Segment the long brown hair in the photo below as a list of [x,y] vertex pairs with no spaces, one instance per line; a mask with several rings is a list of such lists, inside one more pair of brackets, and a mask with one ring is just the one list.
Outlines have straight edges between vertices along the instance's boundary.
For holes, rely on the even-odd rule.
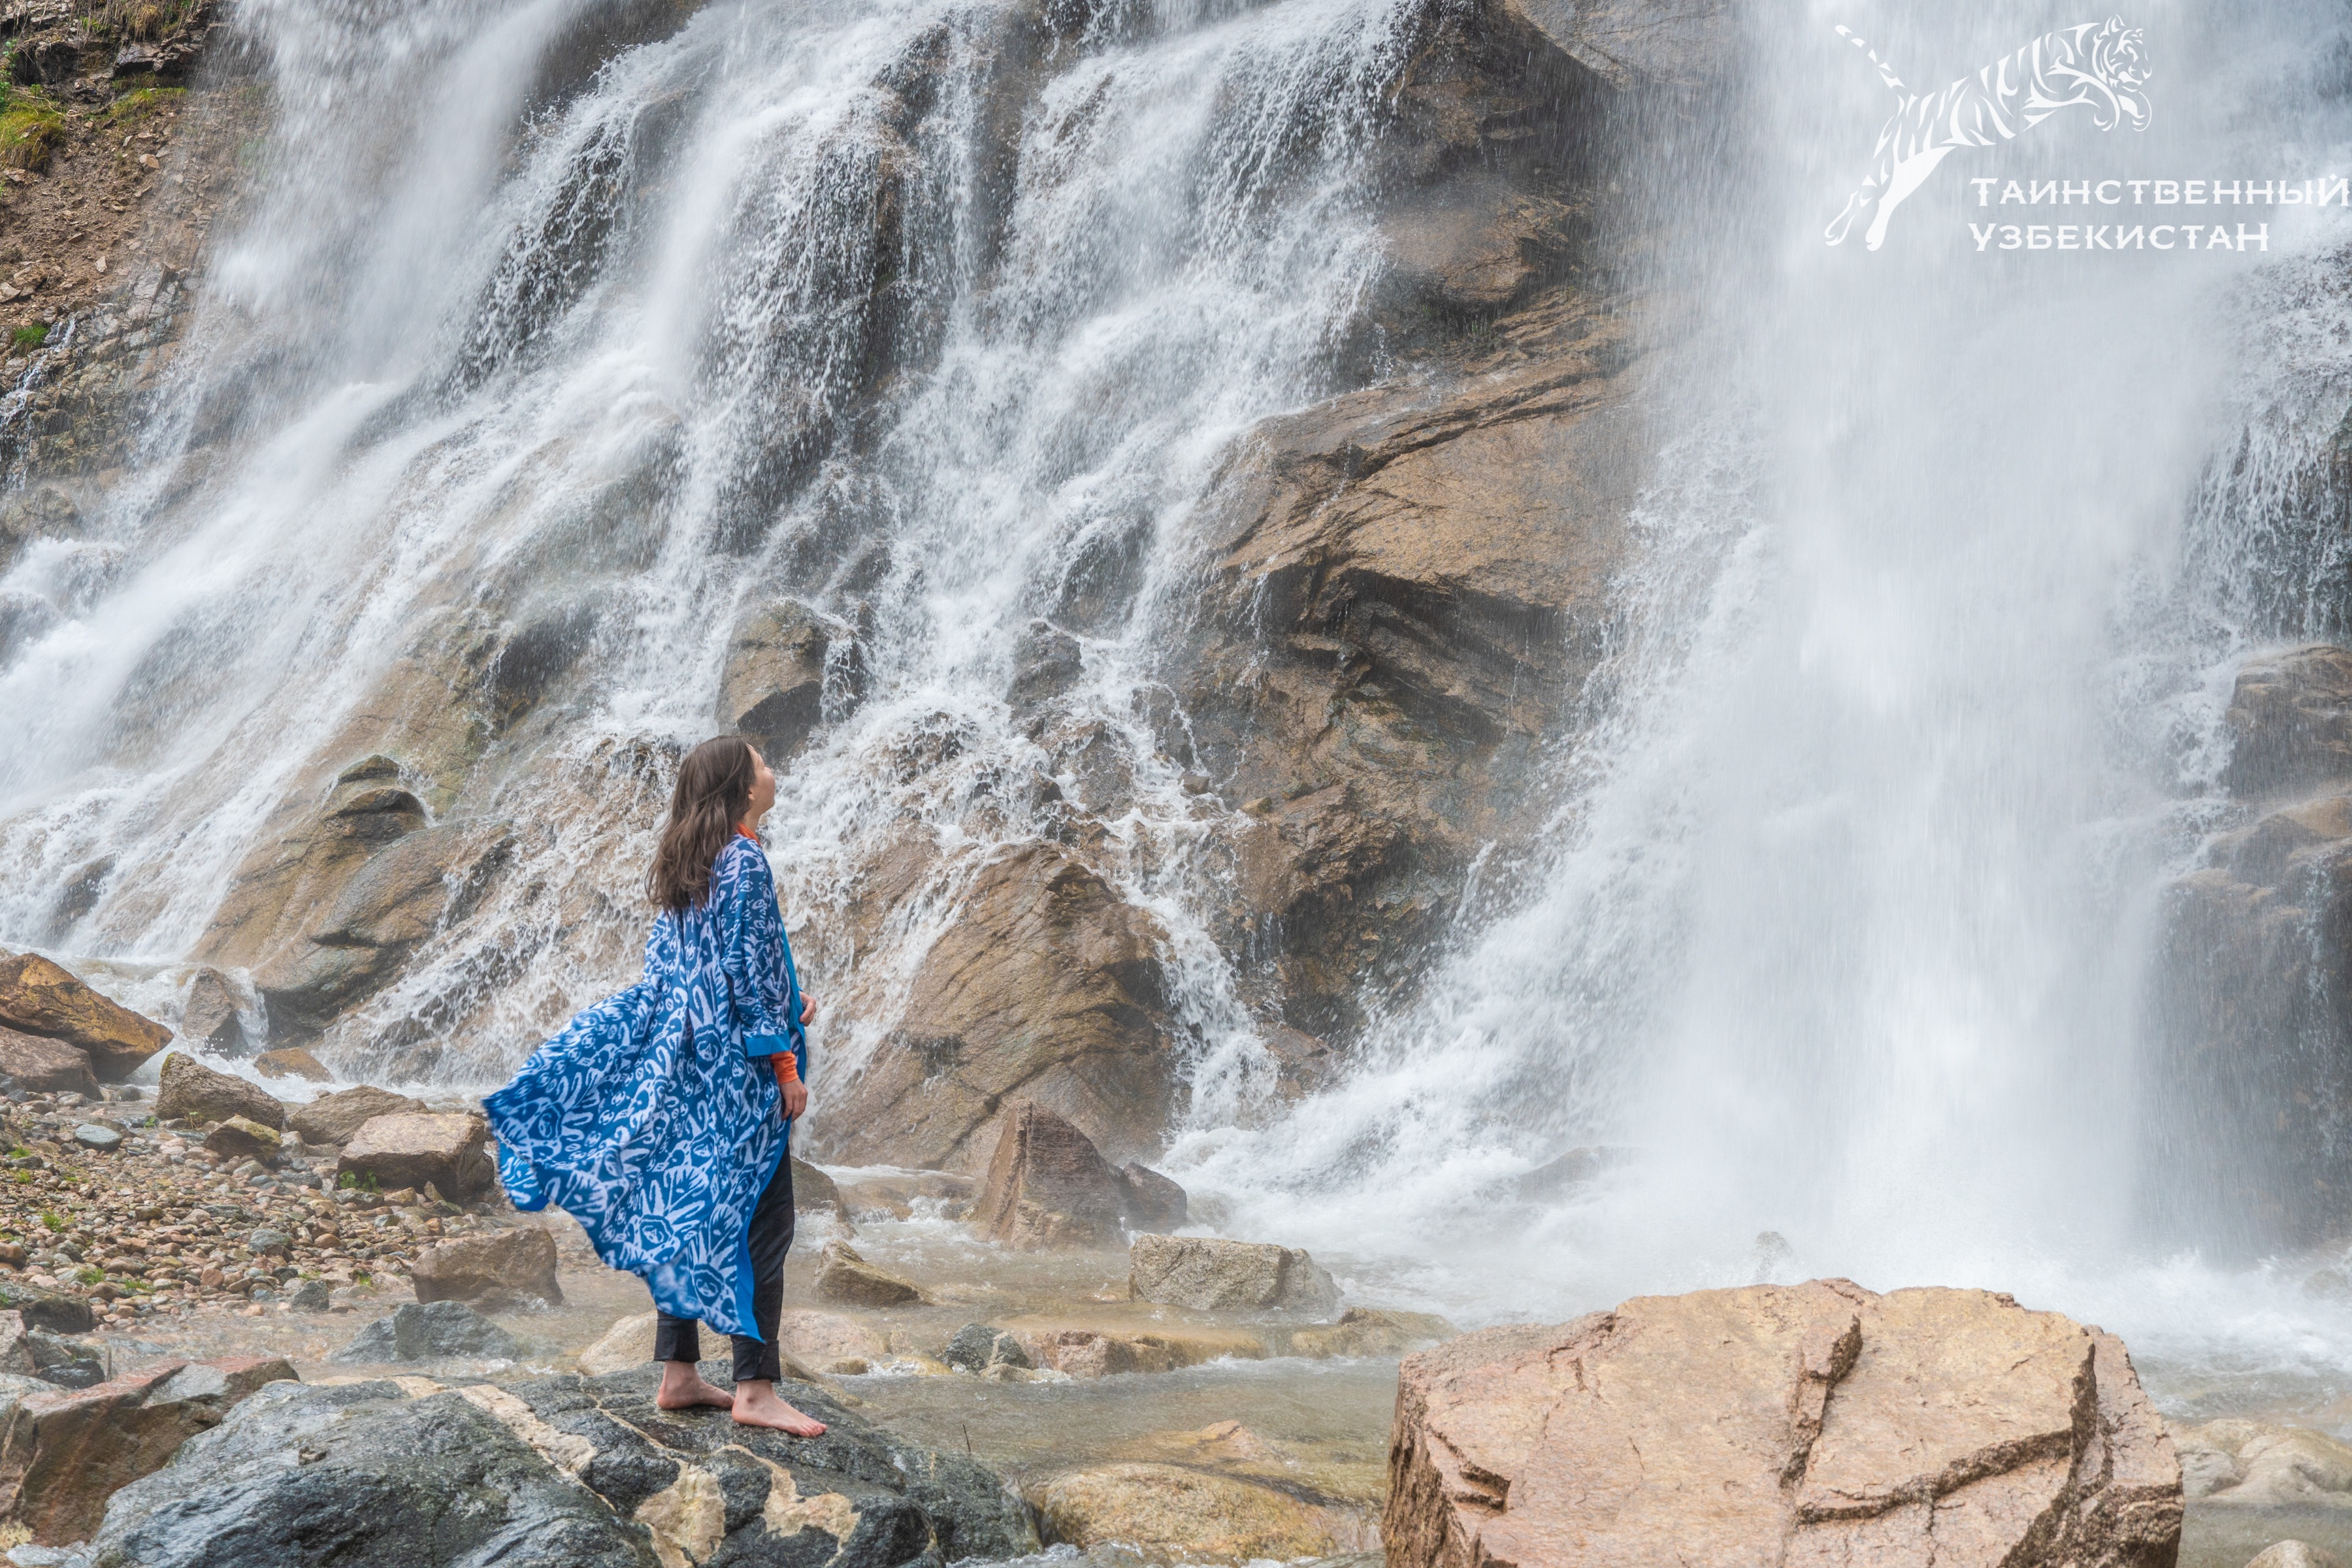
[[748,810],[755,775],[753,749],[742,737],[730,735],[710,739],[691,749],[681,761],[669,810],[647,879],[648,894],[659,909],[682,915],[708,897],[713,864]]

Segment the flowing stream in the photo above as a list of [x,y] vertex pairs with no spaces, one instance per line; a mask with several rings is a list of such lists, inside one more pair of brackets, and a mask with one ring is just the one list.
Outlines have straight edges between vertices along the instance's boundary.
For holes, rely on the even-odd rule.
[[[1892,101],[1841,21],[1917,84],[1955,79],[2074,16],[2011,0],[1943,16],[1880,0],[1736,6],[1738,79],[1689,112],[1729,121],[1625,158],[1661,238],[1643,285],[1679,302],[1664,439],[1615,595],[1622,632],[1554,760],[1553,818],[1537,864],[1444,945],[1422,998],[1378,1016],[1347,1079],[1285,1116],[1260,1115],[1263,1054],[1214,927],[1216,809],[1191,793],[1155,731],[1156,657],[1195,564],[1189,523],[1242,433],[1353,384],[1349,340],[1382,265],[1370,162],[1390,88],[1444,7],[1423,0],[1118,0],[1091,7],[911,0],[626,7],[587,0],[250,0],[276,118],[251,212],[215,254],[173,398],[84,541],[37,546],[0,585],[53,612],[0,653],[0,942],[51,944],[163,989],[287,800],[316,800],[362,737],[392,735],[436,817],[504,824],[509,868],[334,1036],[354,1071],[425,1060],[445,1085],[483,1084],[635,964],[637,858],[676,747],[707,732],[730,630],[757,604],[793,594],[839,627],[816,739],[785,776],[772,846],[794,927],[821,927],[899,837],[923,832],[945,850],[867,950],[819,939],[806,962],[858,987],[827,1046],[849,1067],[880,1047],[909,974],[990,855],[1080,822],[1123,894],[1167,931],[1193,1094],[1171,1161],[1226,1231],[1308,1244],[1364,1281],[1469,1321],[1570,1314],[1634,1291],[1843,1273],[1874,1286],[1976,1282],[2105,1321],[2195,1380],[2352,1380],[2352,1315],[2301,1294],[2296,1271],[2205,1261],[2212,1239],[2150,1224],[2178,1171],[2152,1153],[2146,995],[2162,889],[2224,819],[2219,715],[2247,651],[2339,627],[2334,548],[2279,510],[2352,395],[2340,211],[2273,207],[2266,253],[1978,249],[1972,179],[2301,178],[2352,174],[2343,18],[2318,0],[2144,4],[2153,124],[2103,132],[2081,108],[1939,169],[1874,251],[1822,242]],[[1078,634],[1084,677],[1041,726],[1004,696],[1036,616]],[[1571,1146],[1606,1149],[1592,1180],[1529,1191],[1520,1178]],[[496,700],[468,714],[433,696],[472,669]],[[55,890],[80,878],[100,891],[61,917]]]

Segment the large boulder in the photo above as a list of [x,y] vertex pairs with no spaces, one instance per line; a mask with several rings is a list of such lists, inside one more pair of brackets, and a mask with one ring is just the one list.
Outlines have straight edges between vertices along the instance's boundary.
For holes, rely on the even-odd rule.
[[239,1077],[208,1068],[183,1050],[164,1058],[155,1112],[163,1120],[183,1119],[201,1122],[224,1122],[238,1116],[278,1131],[288,1124],[286,1107],[257,1084]]
[[829,1242],[822,1251],[814,1289],[819,1300],[836,1304],[871,1308],[917,1304],[926,1300],[922,1291],[912,1282],[867,1262],[844,1241]]
[[362,1181],[373,1178],[382,1189],[422,1188],[429,1183],[453,1202],[469,1202],[488,1191],[497,1174],[489,1149],[487,1120],[474,1113],[405,1112],[374,1117],[362,1125],[345,1144],[337,1171]]
[[1668,1562],[1922,1564],[1964,1559],[2013,1568],[2169,1568],[2178,1552],[2182,1516],[2181,1468],[2118,1340],[1987,1291],[1931,1289],[1877,1294],[1835,1280],[1639,1299],[1564,1325],[1485,1330],[1407,1358],[1402,1367],[1382,1537],[1393,1568],[1541,1563],[1554,1568]]
[[[1033,843],[980,868],[961,889],[957,916],[926,954],[903,1001],[904,1026],[827,1107],[815,1135],[824,1158],[838,1163],[889,1163],[972,1170],[990,1156],[998,1111],[1015,1093],[1053,1110],[1120,1160],[1148,1155],[1159,1149],[1171,1113],[1176,1081],[1175,1040],[1169,1027],[1161,934],[1152,916],[1123,900],[1106,879],[1059,845]],[[877,921],[926,884],[932,864],[912,853],[862,900],[859,919]]]
[[19,1313],[23,1321],[31,1328],[58,1334],[84,1334],[95,1328],[95,1315],[87,1299],[15,1281],[0,1281],[0,1311]]
[[215,968],[199,967],[190,978],[183,998],[178,1036],[184,1040],[227,1057],[244,1056],[249,1046],[241,1020],[239,998],[230,979]]
[[9,1399],[0,1408],[0,1516],[28,1530],[35,1542],[54,1543],[88,1540],[101,1520],[108,1498],[120,1488],[163,1467],[186,1439],[218,1424],[232,1406],[268,1383],[296,1378],[292,1367],[281,1358],[237,1357],[194,1363],[165,1362],[79,1391],[49,1391]]
[[2263,1510],[2318,1509],[2352,1510],[2352,1447],[2318,1431],[2242,1418],[2224,1418],[2173,1432],[2188,1497],[2206,1507]]
[[1122,1238],[1122,1216],[1129,1193],[1120,1173],[1110,1166],[1086,1135],[1064,1118],[1034,1101],[1021,1099],[1005,1107],[994,1152],[971,1217],[986,1237],[1024,1249],[1118,1246]]
[[0,1026],[26,1034],[59,1039],[84,1051],[96,1076],[105,1081],[121,1081],[173,1039],[170,1029],[120,1005],[87,985],[63,968],[39,954],[25,953],[0,961]]
[[1338,1310],[1339,1294],[1328,1272],[1318,1266],[1305,1250],[1208,1237],[1179,1237],[1147,1234],[1135,1237],[1130,1247],[1130,1292],[1134,1299],[1203,1310],[1279,1310],[1320,1317]]
[[383,1364],[412,1363],[456,1357],[512,1360],[521,1355],[521,1346],[514,1337],[471,1307],[452,1300],[402,1304],[388,1315],[367,1325],[350,1343],[329,1358],[345,1363]]
[[785,1396],[828,1425],[826,1436],[811,1441],[736,1426],[721,1411],[661,1412],[652,1403],[657,1374],[646,1367],[590,1379],[566,1376],[436,1392],[421,1379],[266,1390],[184,1448],[173,1466],[118,1492],[90,1548],[92,1568],[211,1568],[232,1541],[239,1568],[414,1568],[426,1542],[434,1568],[677,1568],[701,1563],[877,1568],[1034,1553],[1040,1547],[1025,1510],[994,1475],[963,1455],[924,1450],[862,1420],[817,1385],[788,1384]]
[[408,1113],[428,1113],[430,1109],[424,1101],[372,1086],[362,1086],[324,1095],[293,1110],[289,1121],[308,1145],[341,1145],[348,1142],[362,1125],[377,1117]]
[[16,1088],[33,1093],[75,1092],[95,1100],[100,1093],[88,1055],[79,1047],[59,1040],[0,1027],[0,1077]]
[[418,1301],[459,1300],[484,1310],[504,1310],[523,1305],[560,1305],[564,1300],[557,1277],[558,1253],[553,1237],[544,1229],[528,1226],[468,1235],[436,1243],[420,1252],[411,1268],[411,1283]]
[[817,1167],[796,1157],[789,1157],[795,1212],[828,1212],[845,1217],[846,1212],[840,1188],[832,1177]]

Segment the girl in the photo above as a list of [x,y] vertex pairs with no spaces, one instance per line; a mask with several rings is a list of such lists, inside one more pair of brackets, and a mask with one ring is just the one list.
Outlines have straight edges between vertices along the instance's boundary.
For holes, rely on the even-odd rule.
[[[775,802],[775,778],[754,747],[733,736],[705,741],[684,758],[647,885],[657,912],[640,983],[580,1015],[485,1104],[498,1136],[500,1177],[518,1209],[536,1212],[552,1202],[579,1219],[605,1264],[643,1276],[659,1310],[655,1358],[664,1364],[656,1402],[665,1410],[708,1405],[731,1408],[735,1421],[815,1437],[826,1429],[776,1394],[782,1265],[794,1231],[788,1131],[807,1106],[805,1025],[814,1009],[800,994],[769,866],[752,828]],[[734,1391],[726,1393],[698,1375],[700,1322],[732,1336]]]

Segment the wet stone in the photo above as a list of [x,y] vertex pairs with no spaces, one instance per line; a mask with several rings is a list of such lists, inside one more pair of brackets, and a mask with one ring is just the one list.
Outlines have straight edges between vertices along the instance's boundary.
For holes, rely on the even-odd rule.
[[111,1152],[120,1148],[124,1137],[118,1130],[98,1123],[85,1123],[76,1128],[74,1134],[75,1142],[97,1152]]

